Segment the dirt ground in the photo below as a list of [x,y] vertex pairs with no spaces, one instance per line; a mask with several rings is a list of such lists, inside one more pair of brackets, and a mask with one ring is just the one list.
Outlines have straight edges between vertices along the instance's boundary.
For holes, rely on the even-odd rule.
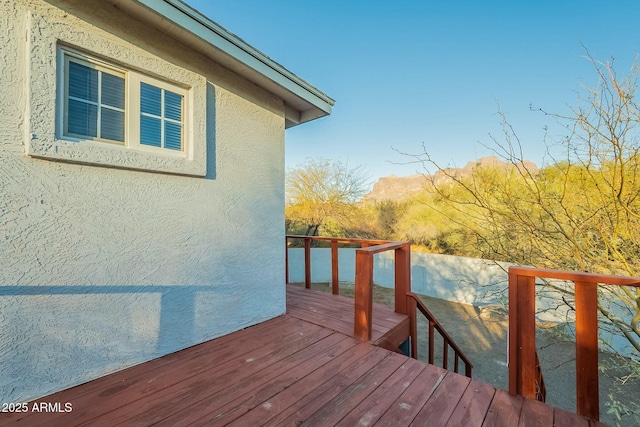
[[[507,346],[508,318],[507,312],[501,307],[495,306],[475,307],[471,305],[455,303],[425,296],[420,296],[424,303],[471,361],[473,365],[473,378],[489,383],[499,388],[508,390]],[[541,325],[538,329],[536,341],[547,391],[547,403],[551,405],[575,412],[575,344],[567,337],[554,328]],[[599,373],[600,397],[601,406],[600,413],[601,421],[611,425],[632,426],[636,423],[631,419],[624,417],[619,422],[613,415],[607,414],[609,397],[612,392],[622,402],[640,398],[640,380],[636,379],[627,382],[624,387],[624,395],[616,395],[613,388],[616,377],[609,371]],[[427,354],[427,321],[419,315],[418,358],[426,361]],[[374,301],[392,307],[394,303],[394,290],[374,285]],[[341,294],[353,297],[353,283],[340,283]],[[600,365],[615,361],[613,357],[606,352],[599,355]],[[330,291],[329,284],[313,284],[314,289]],[[441,349],[442,345],[436,340],[435,345],[436,349]]]

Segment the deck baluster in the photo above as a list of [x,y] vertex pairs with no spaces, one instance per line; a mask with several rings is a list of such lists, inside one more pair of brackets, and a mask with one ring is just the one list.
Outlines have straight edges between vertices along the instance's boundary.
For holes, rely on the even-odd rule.
[[640,287],[640,278],[614,276],[577,272],[530,268],[526,267],[509,267],[509,391],[511,395],[520,395],[534,399],[544,400],[546,393],[543,376],[539,366],[535,344],[535,277],[573,282],[575,290],[576,334],[576,398],[578,414],[599,421],[598,365],[597,284]]

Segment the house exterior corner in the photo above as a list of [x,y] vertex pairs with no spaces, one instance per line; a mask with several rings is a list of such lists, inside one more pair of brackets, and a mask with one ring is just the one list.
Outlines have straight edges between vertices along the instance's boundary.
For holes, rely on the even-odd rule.
[[[285,105],[282,99],[218,63],[154,25],[147,25],[111,2],[95,0],[1,0],[0,9],[0,42],[2,95],[0,99],[0,355],[0,402],[28,401],[261,322],[285,313],[284,242],[284,151]],[[87,122],[97,116],[98,136],[84,139],[77,125],[70,117],[80,108]],[[147,87],[157,91],[163,113],[154,114],[146,112],[144,93],[138,101],[130,99]],[[74,85],[76,76],[99,79],[97,101]],[[146,123],[157,124],[162,140],[156,148],[145,143]],[[110,101],[109,84],[126,86],[124,101]],[[176,104],[182,108],[173,119],[169,114]]]

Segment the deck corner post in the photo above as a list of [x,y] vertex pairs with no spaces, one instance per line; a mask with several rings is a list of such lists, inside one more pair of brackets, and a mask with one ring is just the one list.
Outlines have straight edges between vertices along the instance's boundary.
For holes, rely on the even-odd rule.
[[535,276],[521,275],[514,272],[510,267],[509,273],[509,392],[512,396],[518,394],[531,399],[536,399],[536,354],[535,331]]
[[575,282],[576,340],[576,406],[578,414],[599,421],[599,401],[598,354],[597,283]]
[[332,277],[332,293],[338,296],[339,292],[339,268],[338,245],[338,240],[331,240],[331,255]]
[[395,313],[408,314],[407,299],[406,297],[407,293],[411,292],[411,247],[409,242],[394,250],[395,258]]
[[356,266],[355,289],[354,331],[354,336],[364,342],[371,341],[372,329],[373,290],[373,255],[367,251],[360,250],[356,250]]
[[519,390],[518,383],[519,371],[518,366],[519,362],[518,357],[518,349],[519,345],[518,341],[517,326],[518,309],[517,304],[517,275],[509,269],[508,276],[508,356],[507,360],[508,364],[508,370],[509,394],[513,396],[518,395]]

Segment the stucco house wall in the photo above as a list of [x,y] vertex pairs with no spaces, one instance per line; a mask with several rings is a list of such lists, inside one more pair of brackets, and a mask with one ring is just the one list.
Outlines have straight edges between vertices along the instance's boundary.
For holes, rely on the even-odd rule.
[[[3,92],[0,101],[0,402],[26,401],[275,317],[285,312],[284,261],[284,108],[282,100],[186,46],[100,0],[0,0],[0,86]],[[154,73],[185,75],[195,83],[193,135],[207,142],[194,155],[195,169],[175,172],[160,159],[101,153],[100,147],[77,147],[55,140],[57,41],[62,37],[67,45],[93,51],[108,59]]]

